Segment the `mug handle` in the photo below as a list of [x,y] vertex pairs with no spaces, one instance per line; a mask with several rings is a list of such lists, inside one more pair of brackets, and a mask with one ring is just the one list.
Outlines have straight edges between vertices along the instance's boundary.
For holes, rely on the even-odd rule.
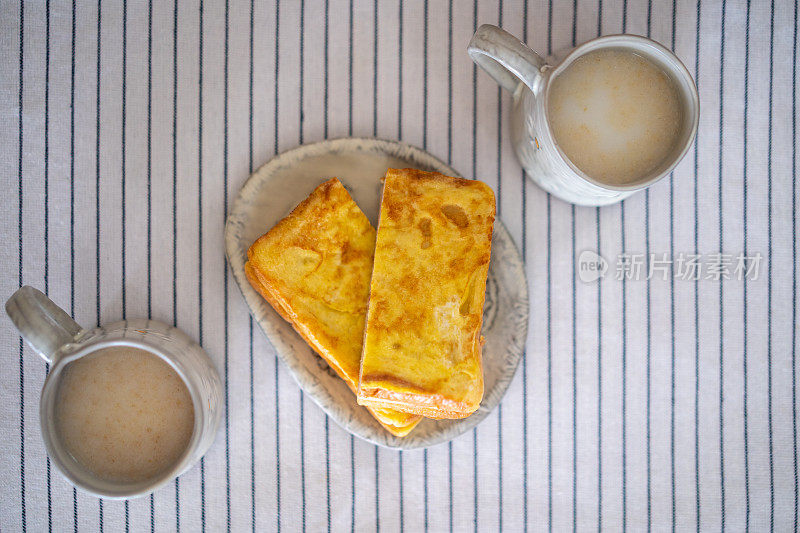
[[21,335],[36,352],[44,358],[46,362],[52,364],[58,350],[63,346],[74,341],[83,333],[83,329],[65,312],[40,291],[30,286],[23,286],[12,295],[6,303],[6,311]]
[[521,82],[528,86],[534,94],[538,94],[543,78],[541,68],[546,64],[541,57],[511,34],[496,26],[485,24],[479,27],[471,39],[467,50],[472,60],[492,77],[503,88],[513,93]]

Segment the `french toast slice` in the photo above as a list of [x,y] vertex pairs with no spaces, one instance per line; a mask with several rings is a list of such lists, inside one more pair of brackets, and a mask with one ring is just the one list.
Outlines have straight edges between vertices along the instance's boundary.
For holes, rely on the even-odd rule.
[[357,399],[360,404],[375,408],[391,408],[436,419],[465,418],[478,409],[483,396],[482,347],[481,326],[495,212],[494,193],[485,183],[411,169],[389,169],[385,176],[364,337]]
[[[250,283],[297,332],[336,372],[355,393],[357,387],[363,334],[375,240],[375,230],[338,179],[334,178],[317,187],[311,195],[249,248],[245,272]],[[420,416],[378,406],[369,406],[370,413],[392,434],[403,437],[419,422]]]

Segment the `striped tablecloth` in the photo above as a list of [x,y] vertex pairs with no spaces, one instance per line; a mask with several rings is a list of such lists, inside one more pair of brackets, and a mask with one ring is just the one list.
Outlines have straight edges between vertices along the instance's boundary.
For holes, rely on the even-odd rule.
[[[151,496],[126,502],[104,501],[76,492],[50,467],[38,427],[38,395],[46,374],[45,364],[23,345],[7,319],[0,320],[0,530],[358,530],[676,530],[796,530],[798,517],[796,355],[797,6],[791,2],[692,2],[396,1],[143,1],[52,2],[7,0],[0,4],[0,167],[3,207],[0,211],[0,297],[7,298],[21,283],[40,287],[85,326],[148,315],[187,330],[215,359],[226,385],[227,418],[204,462]],[[532,297],[527,353],[502,405],[477,428],[448,444],[405,454],[378,448],[347,435],[303,394],[251,320],[223,256],[223,224],[231,199],[251,171],[277,152],[320,139],[354,135],[399,139],[426,149],[468,176],[486,181],[497,192],[498,212],[524,254]],[[546,195],[523,176],[507,136],[510,97],[471,65],[464,48],[480,23],[498,24],[546,54],[603,34],[627,32],[649,35],[675,50],[698,80],[702,110],[697,145],[669,178],[618,205],[601,209],[574,207]],[[600,282],[581,280],[581,252],[599,253],[610,267]],[[741,257],[758,259],[749,273],[736,268]],[[699,254],[699,277],[684,268]]]

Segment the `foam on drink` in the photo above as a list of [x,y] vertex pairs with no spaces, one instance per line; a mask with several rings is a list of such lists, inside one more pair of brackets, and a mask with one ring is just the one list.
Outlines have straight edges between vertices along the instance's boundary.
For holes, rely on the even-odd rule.
[[659,166],[672,151],[678,138],[682,120],[682,112],[677,90],[669,76],[648,59],[629,51],[614,49],[606,49],[591,52],[577,59],[554,79],[549,91],[548,102],[549,119],[555,139],[567,157],[588,176],[605,183],[619,185],[631,183],[645,176]]
[[159,357],[144,350],[131,347],[110,347],[83,357],[68,365],[59,387],[56,410],[56,424],[58,435],[66,449],[77,461],[100,478],[114,482],[130,483],[152,478],[175,464],[187,447],[194,428],[194,409],[188,389],[176,371]]

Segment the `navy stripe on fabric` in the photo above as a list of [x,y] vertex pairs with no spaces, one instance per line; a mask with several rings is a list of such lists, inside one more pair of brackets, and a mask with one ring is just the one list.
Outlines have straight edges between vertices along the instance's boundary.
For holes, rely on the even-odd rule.
[[[173,71],[172,90],[172,196],[172,309],[172,320],[173,326],[177,327],[177,239],[177,151],[178,79],[178,0],[174,0],[173,9],[172,69]],[[180,479],[176,478],[174,484],[175,506],[175,530],[180,532]],[[155,513],[154,498],[151,493],[150,502],[150,525],[151,533],[155,533]],[[148,316],[150,316],[150,299],[148,295]]]
[[791,349],[792,387],[792,422],[794,485],[794,530],[798,531],[798,470],[797,437],[797,370],[796,357],[797,323],[797,189],[796,185],[797,179],[797,94],[796,90],[797,80],[798,11],[798,2],[794,3],[794,20],[792,74],[792,326]]
[[330,23],[329,19],[330,11],[329,0],[325,0],[324,13],[324,31],[323,74],[324,79],[323,92],[323,138],[328,139],[329,117],[328,109],[329,101],[329,27]]
[[571,219],[571,231],[572,235],[571,244],[572,272],[571,271],[572,285],[571,289],[572,293],[571,301],[572,319],[572,434],[572,506],[573,532],[577,531],[578,524],[577,522],[578,496],[577,489],[578,477],[577,444],[578,440],[577,421],[577,326],[576,279],[577,275],[576,268],[577,257],[576,246],[575,205],[573,204],[570,209]]
[[623,0],[622,7],[622,19],[621,21],[622,33],[627,33],[627,10],[628,4],[627,0]]
[[[95,140],[95,176],[96,212],[96,230],[95,234],[96,256],[96,324],[100,324],[100,213],[100,157],[101,91],[101,23],[102,17],[101,0],[98,0],[97,7],[97,30],[96,53],[96,103]],[[101,512],[102,515],[102,500],[99,500]]]
[[[652,469],[651,446],[651,384],[652,333],[651,292],[651,282],[649,274],[646,281],[645,311],[647,323],[646,330],[646,419],[645,423],[646,443],[646,471],[647,531],[652,530]],[[650,188],[645,190],[645,219],[644,223],[645,239],[645,267],[649,273],[650,263]],[[652,0],[648,0],[646,18],[646,37],[651,38],[652,10]]]
[[[649,275],[646,281],[645,311],[647,320],[646,333],[646,419],[645,423],[646,441],[646,490],[647,512],[647,530],[652,529],[652,479],[651,434],[651,399],[652,395],[651,378],[652,335],[651,326],[651,285]],[[650,264],[650,192],[648,188],[645,193],[645,267],[649,272]]]
[[[627,292],[626,279],[624,276],[621,283],[622,297],[622,349],[621,353],[622,357],[622,382],[621,386],[622,396],[622,409],[621,413],[622,427],[621,445],[622,467],[622,482],[621,486],[622,508],[622,529],[626,531],[627,523],[627,319],[626,300]],[[625,228],[625,201],[622,200],[620,210],[621,254],[627,254]]]
[[[694,279],[694,334],[695,339],[694,354],[694,371],[695,375],[694,386],[694,457],[696,533],[701,531],[700,480],[700,466],[699,413],[700,359],[699,298],[699,279]],[[694,143],[693,178],[693,222],[694,254],[699,254],[699,213],[698,196],[699,140],[700,135],[698,131]],[[700,88],[699,74],[700,70],[701,0],[698,0],[696,16],[695,55],[695,67],[694,78],[699,92]]]
[[[350,0],[348,8],[348,89],[348,136],[353,136],[353,64],[354,60],[353,53],[354,10],[353,0]],[[356,483],[355,460],[355,447],[353,435],[350,435],[350,459],[351,481],[351,532],[355,532],[356,516]]]
[[[152,181],[153,165],[152,135],[153,129],[153,0],[149,0],[147,4],[147,319],[153,318],[153,305],[152,290],[153,282],[153,252],[152,248],[153,236],[153,185]],[[151,492],[148,498],[150,506],[150,529],[151,533],[155,530],[155,495]]]
[[[100,324],[100,136],[101,86],[100,82],[101,78],[101,0],[98,0],[97,9],[97,29],[96,52],[96,110],[95,133],[95,173],[96,217],[95,221],[96,225],[95,231],[96,263],[96,324]],[[101,514],[102,512],[102,500],[100,500]]]
[[[229,318],[227,262],[226,258],[222,256],[223,298],[224,361],[223,365],[224,369],[225,439],[225,469],[226,489],[225,493],[226,509],[226,531],[231,532],[231,500],[230,493],[231,489],[230,472],[230,425],[229,392]],[[229,85],[229,2],[226,0],[224,12],[223,89],[223,169],[222,173],[223,183],[223,215],[221,223],[224,227],[227,217],[228,195],[228,155],[229,111],[228,99]]]
[[[279,360],[276,352],[274,363],[274,377],[275,391],[274,395],[275,407],[275,419],[276,475],[276,529],[280,531],[281,527],[281,477],[280,428],[280,405],[279,398],[280,394],[279,367]],[[280,25],[280,3],[276,1],[275,8],[275,29],[274,78],[275,91],[274,100],[274,139],[273,154],[277,156],[279,148],[279,84]]]
[[121,87],[121,156],[120,160],[121,192],[121,241],[120,245],[121,253],[121,268],[120,272],[121,276],[120,280],[121,290],[121,305],[123,321],[126,317],[126,293],[125,289],[126,271],[126,200],[125,196],[126,180],[126,95],[127,73],[127,2],[123,2],[122,23],[122,59],[121,74],[122,78]]
[[[249,313],[248,318],[248,341],[249,389],[250,433],[250,462],[251,530],[255,533],[256,529],[256,472],[255,449],[255,418],[254,395],[254,380],[253,317]],[[248,88],[248,173],[253,174],[253,138],[254,54],[254,0],[250,0],[249,25],[249,55]]]
[[354,444],[354,437],[351,433],[350,438],[350,459],[351,481],[351,533],[355,533],[356,516],[355,514],[356,508],[355,504],[356,500],[356,480]]
[[[571,325],[572,341],[571,345],[572,357],[571,377],[572,385],[572,469],[572,505],[573,533],[577,532],[578,522],[577,518],[578,504],[578,494],[577,490],[578,478],[578,439],[577,416],[578,391],[577,372],[577,331],[576,266],[577,259],[576,244],[576,218],[575,207],[573,203],[570,207],[571,239],[571,260],[572,264],[571,281]],[[572,4],[572,19],[571,42],[572,47],[576,47],[577,31],[577,14],[578,4],[576,0]]]
[[[598,388],[597,397],[597,464],[598,471],[597,488],[597,526],[598,532],[602,530],[603,507],[602,456],[603,445],[602,436],[602,401],[603,395],[602,380],[603,358],[602,341],[603,337],[602,330],[602,281],[598,279],[597,288],[597,383]],[[597,254],[602,256],[600,208],[596,206],[595,211],[596,232],[597,238],[596,244]],[[603,7],[602,0],[598,0],[597,14],[598,18],[597,29],[597,36],[602,35],[602,15]]]
[[[323,103],[323,138],[328,139],[329,115],[329,110],[328,106],[329,98],[329,0],[325,0],[324,15],[324,55],[323,60],[324,68]],[[325,473],[326,495],[326,509],[327,531],[330,533],[332,526],[331,488],[330,459],[330,441],[329,418],[327,415],[324,422],[325,442]]]
[[253,328],[252,315],[248,319],[248,360],[251,370],[249,377],[250,405],[249,404],[251,417],[250,424],[250,481],[251,503],[250,515],[251,521],[251,528],[254,533],[256,530],[256,478],[255,445],[255,426],[254,391],[253,368]]
[[[745,276],[743,280],[743,411],[743,436],[745,488],[745,530],[749,532],[750,516],[750,489],[748,411],[748,300],[748,281]],[[748,252],[748,213],[747,209],[748,199],[747,191],[748,179],[748,161],[747,157],[748,145],[748,91],[750,44],[750,5],[748,1],[746,15],[745,46],[745,59],[743,93],[744,102],[743,125],[743,206],[742,220],[743,230],[743,252],[746,256]]]
[[[302,389],[299,390],[299,427],[300,441],[301,505],[302,513],[301,517],[302,527],[302,531],[306,532],[307,510],[306,481],[305,433],[305,424],[304,393]],[[299,103],[298,107],[299,113],[299,143],[301,146],[304,142],[304,123],[303,119],[304,99],[304,10],[305,2],[300,0],[299,27],[299,56],[300,60],[299,65]]]
[[[623,276],[621,287],[622,293],[622,377],[622,410],[621,414],[622,424],[621,452],[622,458],[622,484],[621,488],[622,494],[622,528],[624,532],[627,527],[627,456],[627,330],[627,294],[626,277]],[[625,211],[626,203],[624,199],[620,204],[621,253],[626,255]],[[623,0],[621,24],[623,34],[627,32],[627,0]]]
[[353,136],[353,49],[354,16],[354,9],[353,0],[350,0],[348,10],[349,23],[348,28],[348,85],[349,89],[348,94],[348,136]]
[[[375,2],[373,12],[373,54],[372,73],[373,95],[373,117],[372,115],[373,128],[372,133],[374,137],[377,137],[378,111],[378,49],[379,37],[378,33],[379,27],[378,19],[379,11],[379,4]],[[327,25],[326,27],[326,37],[327,35]],[[327,51],[327,41],[325,45]]]
[[770,508],[770,531],[774,531],[774,519],[775,493],[774,482],[775,478],[774,465],[773,420],[773,396],[772,341],[773,337],[772,318],[772,279],[773,275],[772,254],[773,249],[772,230],[773,197],[772,193],[773,119],[774,41],[774,19],[775,5],[774,0],[771,2],[770,15],[769,66],[768,130],[767,175],[768,182],[767,199],[767,233],[768,253],[767,266],[768,270],[767,283],[767,362],[768,394],[768,437]]
[[[100,294],[101,290],[100,275],[101,258],[100,251],[100,158],[101,90],[101,25],[102,17],[101,0],[98,0],[97,7],[97,40],[96,93],[96,123],[95,170],[96,176],[95,185],[96,207],[95,229],[96,277],[96,324],[100,325]],[[102,532],[104,528],[103,505],[103,499],[98,499],[98,510],[99,530]]]
[[[75,316],[75,83],[76,53],[76,7],[75,0],[72,0],[71,13],[71,48],[70,71],[70,316]],[[73,487],[72,492],[73,531],[77,533],[78,529],[77,489]]]
[[[725,530],[725,476],[724,453],[724,413],[723,409],[724,397],[724,357],[723,353],[724,337],[723,286],[722,279],[720,279],[718,304],[719,308],[719,455],[720,477],[720,507],[721,531]],[[725,1],[723,0],[721,13],[719,91],[719,142],[718,165],[718,203],[719,217],[718,221],[719,249],[722,250],[723,243],[723,139],[724,65],[725,39]]]
[[[198,193],[197,205],[198,251],[198,334],[199,343],[202,347],[204,338],[203,323],[203,236],[202,228],[203,212],[202,192],[203,188],[203,70],[203,23],[204,7],[203,0],[199,1],[198,66],[198,132],[197,136],[198,146],[198,169],[197,173]],[[205,533],[206,526],[205,491],[205,458],[200,459],[200,505],[201,531]]]
[[[597,440],[597,465],[598,469],[597,488],[597,526],[598,532],[602,530],[603,507],[602,456],[603,443],[602,438],[602,379],[603,357],[602,342],[603,338],[602,317],[602,282],[598,279],[597,290],[597,382],[598,388],[597,417],[598,421]],[[595,220],[597,228],[597,239],[596,243],[598,255],[602,256],[601,237],[600,207],[595,208]]]
[[547,343],[547,403],[548,407],[547,426],[547,459],[548,469],[547,473],[548,487],[548,531],[552,532],[553,497],[552,488],[552,479],[553,475],[552,460],[552,431],[553,423],[552,400],[552,281],[551,277],[552,257],[552,243],[551,226],[552,222],[551,213],[551,196],[547,193],[546,198],[547,204],[546,208],[547,242]]
[[[528,529],[528,475],[529,471],[528,460],[528,433],[527,360],[528,352],[527,347],[523,350],[522,359],[522,420],[523,442],[522,448],[523,460],[523,528]],[[522,242],[521,249],[523,262],[527,274],[527,179],[524,169],[520,172],[521,192],[521,230]],[[528,36],[528,0],[523,2],[523,26],[522,41],[527,44]]]
[[[577,522],[578,496],[577,492],[578,472],[577,455],[578,451],[577,426],[577,335],[576,268],[577,257],[576,252],[576,231],[575,206],[573,203],[570,207],[571,239],[571,258],[572,262],[571,281],[571,326],[572,340],[571,344],[572,360],[571,370],[572,400],[572,410],[571,414],[572,432],[572,503],[571,507],[573,523],[573,532],[577,531]],[[571,42],[572,47],[576,47],[577,31],[577,0],[572,4],[572,19]]]
[[[497,136],[497,218],[501,218],[502,208],[502,141],[503,137],[502,132],[503,122],[502,105],[503,89],[498,86],[497,89]],[[503,529],[504,508],[503,501],[504,492],[503,486],[503,407],[501,402],[497,408],[498,414],[497,418],[498,422],[498,520],[498,528],[501,533]],[[503,0],[498,0],[498,26],[503,27]]]
[[[121,73],[122,77],[121,90],[121,158],[120,162],[121,168],[121,239],[121,261],[120,278],[122,319],[125,320],[127,316],[127,293],[125,285],[126,275],[126,183],[126,135],[127,131],[126,116],[127,57],[127,2],[123,0],[122,15],[122,60]],[[125,528],[126,533],[130,528],[129,503],[126,499],[124,506]]]
[[[553,499],[553,487],[552,482],[553,474],[552,455],[553,441],[552,434],[553,420],[552,397],[552,276],[551,272],[552,262],[552,230],[551,207],[551,197],[549,192],[546,196],[547,258],[547,294],[546,298],[547,314],[547,473],[548,495],[547,517],[548,531],[552,533]],[[547,53],[549,57],[552,53],[553,0],[549,0],[547,15]]]
[[[349,96],[348,119],[348,135],[352,137],[353,131],[353,49],[354,12],[353,0],[350,0],[349,7],[349,28],[348,55],[349,59],[348,64]],[[356,483],[355,460],[355,449],[354,438],[351,434],[350,439],[350,455],[351,477],[351,531],[355,532],[356,514]]]
[[[627,302],[626,279],[623,275],[622,284],[622,404],[622,442],[621,446],[622,464],[622,528],[624,532],[627,527],[627,456]],[[625,227],[625,210],[626,204],[624,199],[620,204],[621,253],[627,253]],[[623,0],[621,28],[623,33],[627,33],[627,0]]]
[[[23,286],[23,151],[23,141],[24,137],[23,126],[24,63],[24,2],[20,1],[19,58],[18,118],[18,234],[19,238],[18,251],[18,285]],[[25,479],[25,419],[24,406],[25,400],[23,352],[23,340],[20,336],[19,341],[19,392],[20,464],[20,484],[21,524],[23,533],[27,530]]]
[[[674,264],[671,264],[669,273],[670,277],[670,399],[670,479],[671,513],[671,532],[675,533],[677,509],[676,498],[675,433],[675,358],[676,354],[675,337],[675,298],[674,283],[675,279]],[[670,246],[670,258],[675,258],[674,240],[675,236],[674,227],[674,172],[671,172],[669,178],[669,224]],[[676,53],[676,45],[677,0],[673,0],[672,7],[671,36],[671,50]]]
[[147,208],[146,233],[147,237],[146,266],[147,288],[147,315],[148,319],[152,319],[152,300],[151,296],[152,278],[152,0],[148,0],[148,27],[147,50],[148,59],[147,64],[147,124],[146,122],[147,134],[146,176],[147,184]]
[[[44,110],[44,181],[43,185],[44,191],[44,249],[43,253],[44,271],[44,294],[49,296],[49,135],[50,71],[50,44],[51,28],[50,3],[47,1],[45,9],[45,83]],[[52,499],[51,466],[50,458],[46,456],[47,517],[48,531],[52,531]],[[49,364],[45,362],[45,377],[49,371]]]
[[404,32],[403,23],[404,18],[403,13],[403,3],[402,1],[398,3],[398,96],[397,131],[398,141],[403,139],[402,119],[403,113],[403,30]]

